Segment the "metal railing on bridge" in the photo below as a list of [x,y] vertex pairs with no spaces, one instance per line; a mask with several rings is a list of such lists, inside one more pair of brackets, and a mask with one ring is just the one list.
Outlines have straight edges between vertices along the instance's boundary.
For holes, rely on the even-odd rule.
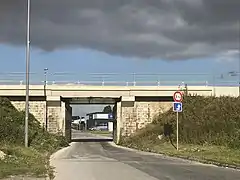
[[[219,77],[213,74],[209,74],[201,73],[203,74],[185,73],[186,74],[180,73],[168,73],[170,74],[162,73],[157,74],[151,73],[131,73],[127,74],[111,73],[92,73],[86,74],[82,73],[60,72],[51,73],[49,72],[46,74],[42,73],[38,73],[30,72],[30,84],[35,85],[42,85],[46,83],[48,85],[81,85],[104,86],[177,86],[185,84],[195,86],[206,86],[210,85],[215,86],[239,86],[238,78],[230,77],[225,78]],[[5,72],[0,74],[0,85],[25,85],[25,72]]]

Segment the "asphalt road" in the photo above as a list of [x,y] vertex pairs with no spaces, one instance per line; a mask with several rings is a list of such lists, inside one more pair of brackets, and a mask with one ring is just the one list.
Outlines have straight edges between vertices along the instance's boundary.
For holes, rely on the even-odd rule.
[[88,132],[84,132],[83,130],[83,132],[76,130],[72,129],[72,140],[73,142],[77,142],[86,140],[86,141],[90,140],[95,141],[100,140],[98,141],[103,140],[107,140],[112,141],[113,139],[113,138],[112,134],[107,134],[103,135],[99,134],[93,134]]
[[[76,180],[113,180],[111,179],[120,180],[240,180],[240,171],[224,168],[217,167],[210,165],[204,165],[200,163],[192,162],[175,158],[167,157],[150,153],[146,153],[117,147],[108,142],[76,142],[71,144],[71,146],[58,152],[52,156],[51,164],[56,167],[56,180],[63,180],[67,179]],[[81,133],[78,133],[74,136],[81,136]],[[87,136],[87,133],[82,135]]]

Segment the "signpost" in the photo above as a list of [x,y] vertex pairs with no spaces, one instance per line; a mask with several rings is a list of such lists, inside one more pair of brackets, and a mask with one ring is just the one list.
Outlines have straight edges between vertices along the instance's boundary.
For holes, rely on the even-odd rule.
[[178,91],[176,91],[173,96],[174,101],[177,102],[182,102],[183,98],[182,92]]
[[173,96],[173,98],[175,102],[173,102],[173,111],[177,113],[177,150],[179,149],[178,146],[179,136],[178,138],[179,134],[179,130],[178,123],[179,125],[178,120],[179,122],[178,113],[181,112],[182,112],[182,106],[183,94],[181,92],[177,91],[176,91]]

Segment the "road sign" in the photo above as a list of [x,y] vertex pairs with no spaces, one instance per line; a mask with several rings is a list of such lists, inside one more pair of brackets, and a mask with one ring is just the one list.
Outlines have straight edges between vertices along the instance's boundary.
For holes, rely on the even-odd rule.
[[173,111],[176,112],[177,116],[177,151],[179,149],[178,145],[179,137],[178,138],[179,132],[178,122],[179,120],[178,113],[181,112],[182,112],[182,103],[180,102],[174,102],[173,105]]
[[109,119],[113,119],[113,115],[112,114],[108,114],[108,117]]
[[173,111],[176,112],[182,112],[182,103],[180,102],[174,102],[173,105]]
[[180,91],[176,91],[173,96],[174,101],[177,102],[181,102],[183,99],[183,95]]

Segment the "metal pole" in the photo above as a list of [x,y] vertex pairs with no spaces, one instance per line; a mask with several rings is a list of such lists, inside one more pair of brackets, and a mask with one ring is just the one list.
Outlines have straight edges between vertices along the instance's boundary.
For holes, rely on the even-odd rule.
[[178,110],[177,113],[177,152],[179,148],[178,146],[179,142],[179,132],[178,121],[179,121],[178,118],[179,120],[178,114]]
[[26,50],[26,95],[25,112],[25,147],[28,147],[28,129],[29,111],[29,78],[30,60],[30,0],[27,0],[27,34],[26,41],[27,45]]
[[136,86],[136,75],[137,74],[133,73],[133,86]]
[[104,77],[102,75],[102,86],[104,86],[105,82],[104,81]]
[[238,49],[238,56],[239,54],[238,59],[239,57],[238,61],[239,60],[238,64],[239,62],[238,76],[239,80],[238,78],[239,92],[239,97],[240,95],[240,19],[238,22],[239,27],[238,32],[238,37],[239,35],[238,39],[239,43],[238,41],[239,46]]
[[47,132],[48,126],[48,115],[47,100],[46,88],[47,84],[47,74],[48,68],[45,68],[44,71],[44,95],[46,104],[45,113],[45,128]]

